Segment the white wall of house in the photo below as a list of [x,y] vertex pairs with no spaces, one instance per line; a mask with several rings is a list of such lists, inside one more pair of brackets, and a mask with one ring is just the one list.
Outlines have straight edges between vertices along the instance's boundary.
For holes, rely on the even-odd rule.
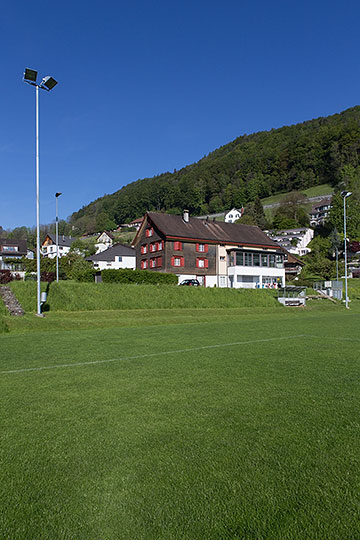
[[99,270],[110,269],[136,269],[136,256],[115,256],[115,260],[111,261],[93,261],[93,265],[95,269]]
[[229,281],[230,287],[237,288],[266,288],[271,287],[280,280],[280,286],[285,286],[285,268],[280,268],[244,266],[230,266],[228,270]]
[[[42,253],[44,257],[53,258],[57,257],[56,256],[56,246],[54,243],[53,245],[43,246],[41,250]],[[70,247],[64,246],[59,246],[58,249],[59,249],[59,253],[58,254],[59,258],[68,254],[70,250]]]

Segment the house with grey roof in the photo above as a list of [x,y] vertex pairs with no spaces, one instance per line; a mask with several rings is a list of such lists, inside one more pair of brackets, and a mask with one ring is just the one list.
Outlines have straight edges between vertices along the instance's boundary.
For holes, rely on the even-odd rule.
[[[56,235],[48,233],[45,238],[41,245],[41,251],[43,256],[49,258],[55,258],[57,253],[56,244]],[[77,239],[70,236],[58,235],[58,256],[61,257],[66,255],[69,253],[72,243]]]
[[150,212],[146,214],[133,243],[136,252],[137,268],[165,272],[176,273],[180,282],[185,279],[197,279],[203,286],[214,287],[254,288],[259,287],[272,287],[285,283],[284,250],[273,241],[256,226],[197,219],[190,217],[188,210],[182,216]]
[[0,270],[10,270],[17,269],[16,265],[22,257],[33,258],[33,252],[27,249],[27,240],[20,240],[4,238],[0,238]]
[[109,248],[94,255],[87,257],[86,260],[92,262],[94,268],[100,271],[106,269],[136,269],[136,255],[135,251],[132,247],[118,243]]

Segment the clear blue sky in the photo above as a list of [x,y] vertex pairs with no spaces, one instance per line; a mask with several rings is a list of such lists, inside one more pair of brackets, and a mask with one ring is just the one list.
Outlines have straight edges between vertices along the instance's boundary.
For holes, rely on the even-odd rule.
[[14,0],[3,4],[0,25],[2,60],[0,153],[1,173],[0,224],[3,228],[35,225],[35,90],[21,81],[24,67],[37,68],[40,76],[53,75],[60,83],[51,93],[40,92],[40,187],[41,223],[51,223],[55,217],[55,191],[64,192],[59,201],[59,216],[64,219],[84,205],[137,179],[176,169],[196,161],[211,151],[243,134],[270,129],[336,113],[360,103],[360,5],[358,1],[304,0],[173,1],[169,0],[96,1],[66,0],[59,2]]

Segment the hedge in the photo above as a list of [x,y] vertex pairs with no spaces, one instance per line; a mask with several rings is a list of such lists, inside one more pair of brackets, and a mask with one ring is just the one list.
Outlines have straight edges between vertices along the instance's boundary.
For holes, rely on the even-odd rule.
[[120,270],[112,269],[106,269],[101,272],[102,281],[105,283],[116,283],[149,284],[158,284],[175,285],[178,283],[178,279],[175,274],[155,272],[143,270],[138,270],[124,269]]

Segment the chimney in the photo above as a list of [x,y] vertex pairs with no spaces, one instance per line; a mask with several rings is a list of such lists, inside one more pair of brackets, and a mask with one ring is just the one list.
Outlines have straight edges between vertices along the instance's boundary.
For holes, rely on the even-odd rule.
[[189,210],[185,209],[183,212],[183,221],[186,223],[190,222],[189,221]]

